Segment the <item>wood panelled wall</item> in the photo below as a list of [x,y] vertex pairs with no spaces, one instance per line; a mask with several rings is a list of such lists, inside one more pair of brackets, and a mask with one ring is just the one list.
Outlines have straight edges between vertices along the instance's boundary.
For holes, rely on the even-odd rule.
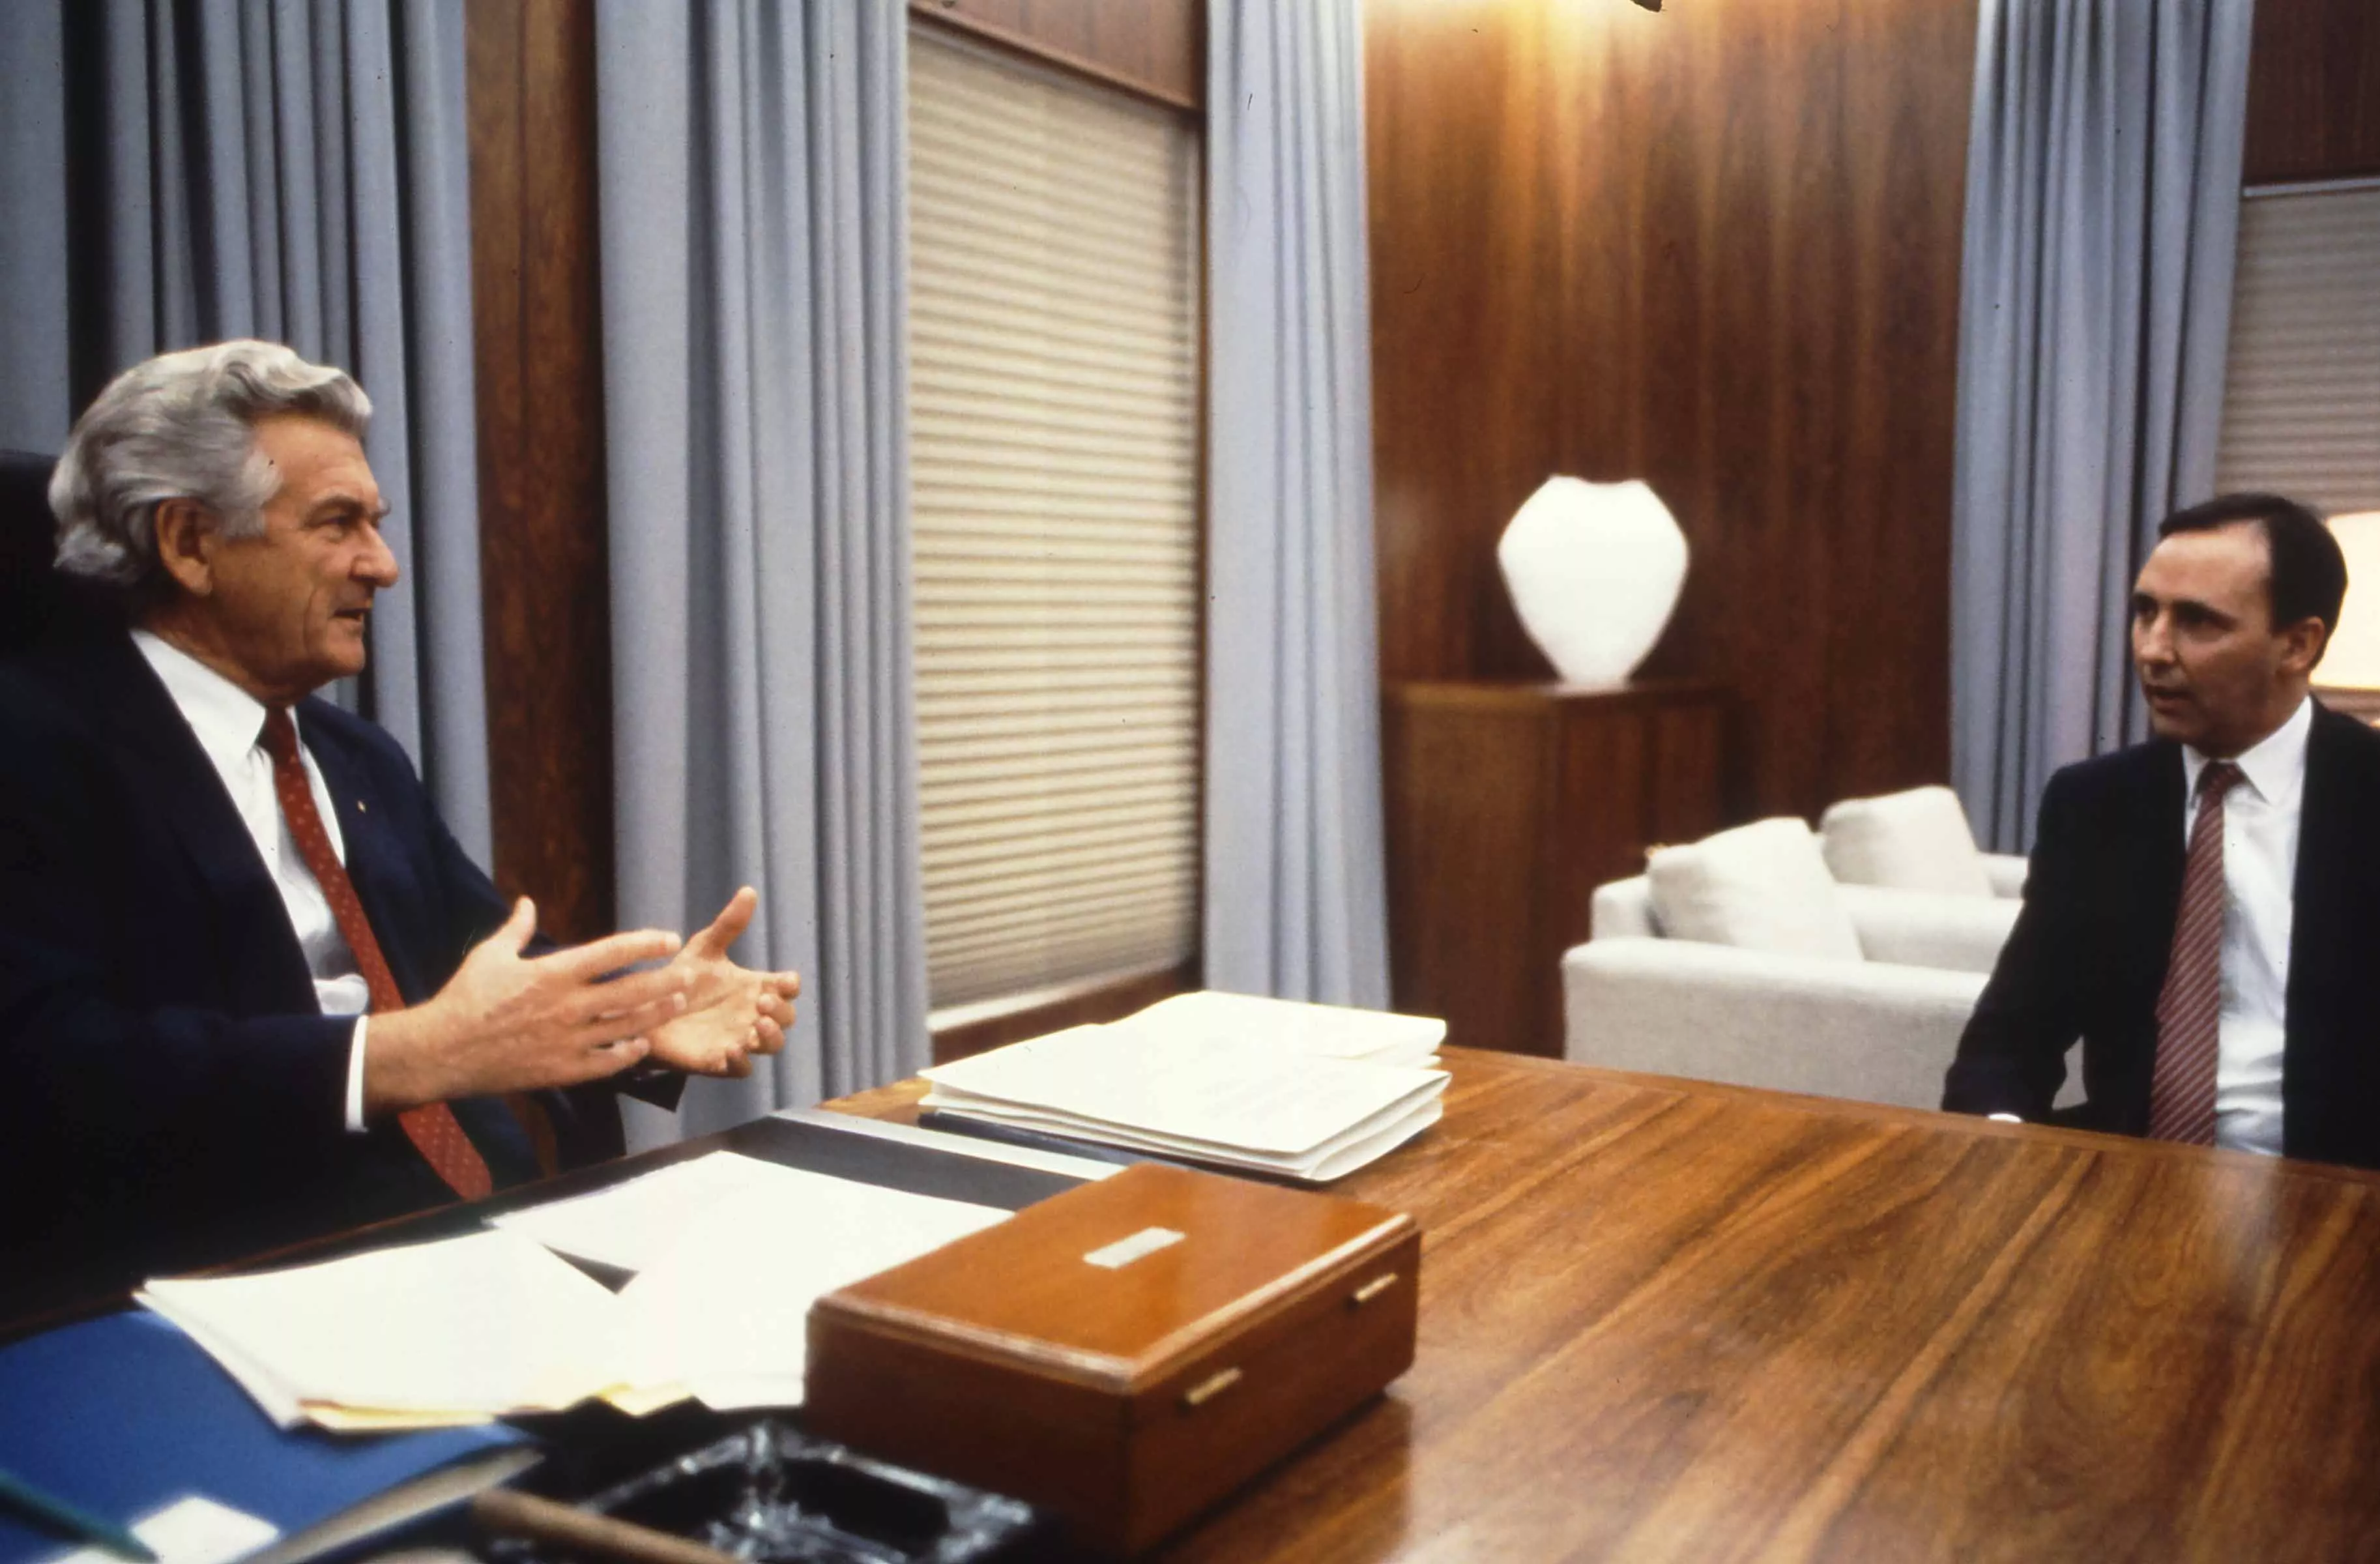
[[2374,0],[2256,0],[2243,176],[2248,185],[2380,176],[2380,4]]
[[1515,506],[1548,474],[1646,479],[1677,515],[1694,555],[1680,609],[1644,673],[1725,677],[1747,700],[1737,796],[1756,812],[1814,813],[1837,797],[1941,779],[1947,771],[1949,504],[1964,167],[1976,18],[1975,0],[1685,0],[1656,14],[1619,0],[1369,0],[1366,10],[1381,656],[1384,678],[1535,678],[1551,672],[1521,632],[1496,570],[1494,543]]
[[537,898],[542,930],[569,940],[610,932],[614,902],[609,609],[596,204],[593,13],[586,0],[472,0],[466,18],[475,321],[495,879],[505,891]]

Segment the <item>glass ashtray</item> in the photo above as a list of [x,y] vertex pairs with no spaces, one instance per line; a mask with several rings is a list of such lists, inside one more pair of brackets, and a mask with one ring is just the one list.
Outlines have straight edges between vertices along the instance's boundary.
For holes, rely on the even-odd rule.
[[[1023,1558],[1022,1546],[1050,1535],[1043,1513],[1020,1501],[880,1461],[770,1418],[579,1501],[579,1508],[691,1540],[756,1564],[979,1564]],[[552,1544],[502,1537],[482,1544],[484,1556],[499,1564],[555,1564],[572,1554]]]

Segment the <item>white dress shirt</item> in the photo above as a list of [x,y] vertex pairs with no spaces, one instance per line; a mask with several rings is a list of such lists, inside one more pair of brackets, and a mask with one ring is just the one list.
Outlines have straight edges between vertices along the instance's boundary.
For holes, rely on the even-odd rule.
[[[2282,1076],[2295,879],[2312,702],[2306,699],[2278,729],[2235,759],[2244,778],[2222,800],[2226,904],[2220,948],[2220,1000],[2216,1080],[2216,1146],[2278,1156],[2283,1139]],[[2195,821],[2195,786],[2209,758],[2184,746],[2184,845]]]
[[[345,1119],[350,1133],[364,1131],[362,1094],[370,993],[324,895],[287,826],[273,785],[272,760],[260,741],[268,709],[225,676],[147,630],[134,630],[132,638],[157,675],[217,772],[279,891],[313,980],[318,1004],[324,1015],[356,1015],[347,1075]],[[345,864],[344,840],[324,779],[301,737],[298,753],[334,854]]]

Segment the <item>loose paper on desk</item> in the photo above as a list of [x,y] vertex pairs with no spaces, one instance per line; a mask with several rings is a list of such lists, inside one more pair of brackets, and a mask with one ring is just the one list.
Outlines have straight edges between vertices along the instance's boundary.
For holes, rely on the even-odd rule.
[[[897,1191],[719,1153],[543,1209],[486,1232],[247,1277],[151,1281],[140,1300],[176,1323],[210,1352],[283,1427],[308,1421],[348,1432],[458,1424],[515,1412],[558,1409],[602,1394],[627,1411],[647,1411],[692,1394],[718,1407],[799,1404],[805,1363],[808,1309],[815,1297],[1005,1218],[1005,1210]],[[550,1230],[557,1245],[646,1261],[638,1278],[616,1296],[530,1236]],[[624,1233],[608,1245],[596,1236],[615,1211]]]
[[528,1238],[500,1231],[366,1253],[339,1260],[242,1277],[152,1280],[139,1300],[180,1326],[210,1352],[283,1427],[308,1419],[336,1426],[407,1426],[471,1421],[514,1412],[557,1410],[609,1388],[617,1376],[618,1308],[613,1294],[592,1279]]
[[502,1213],[490,1218],[492,1225],[526,1235],[560,1253],[632,1271],[644,1271],[658,1263],[685,1237],[689,1219],[721,1202],[747,1190],[775,1188],[789,1205],[807,1194],[820,1198],[820,1176],[732,1152],[713,1152],[580,1195]]
[[1363,1165],[1436,1121],[1448,1076],[1442,1072],[1303,1053],[1245,1032],[1138,1027],[1136,1016],[1118,1024],[1075,1028],[927,1070],[926,1108],[1010,1125],[1325,1182]]
[[636,1344],[629,1379],[641,1387],[679,1386],[715,1410],[800,1404],[806,1363],[808,1312],[817,1297],[1006,1219],[1006,1210],[901,1192],[795,1170],[776,1169],[793,1182],[747,1186],[699,1214],[662,1261],[640,1275],[620,1293],[629,1340]]

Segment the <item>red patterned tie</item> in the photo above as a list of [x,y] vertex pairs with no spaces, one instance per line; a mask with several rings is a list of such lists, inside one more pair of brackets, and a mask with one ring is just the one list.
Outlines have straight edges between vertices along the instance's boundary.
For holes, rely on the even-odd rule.
[[2243,773],[2228,761],[2214,761],[2202,770],[2168,967],[2156,1009],[2158,1035],[2152,1085],[2149,1134],[2153,1138],[2211,1146],[2216,1139],[2216,1095],[2221,993],[2220,948],[2227,898],[2224,865],[2223,798]]
[[[316,805],[299,754],[296,731],[286,708],[270,709],[261,739],[273,762],[275,790],[285,819],[307,865],[316,879],[368,987],[372,1012],[400,1010],[405,1004],[349,878],[333,848]],[[400,1125],[440,1177],[465,1199],[489,1194],[493,1184],[488,1165],[447,1104],[441,1101],[407,1109],[398,1116]]]

